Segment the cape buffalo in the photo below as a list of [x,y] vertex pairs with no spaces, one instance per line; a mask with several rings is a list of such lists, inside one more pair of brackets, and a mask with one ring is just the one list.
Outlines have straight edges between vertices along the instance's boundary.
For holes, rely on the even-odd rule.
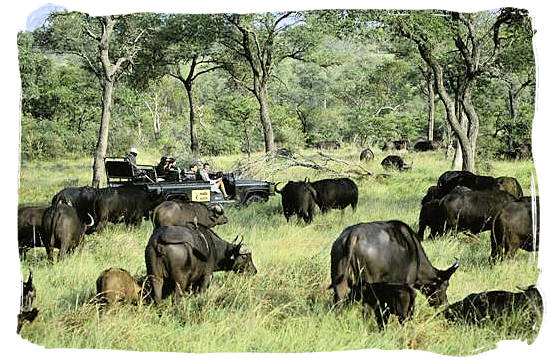
[[537,323],[540,325],[543,311],[543,303],[541,295],[536,287],[533,285],[525,289],[520,289],[522,292],[492,291],[470,294],[462,300],[449,305],[443,312],[444,317],[451,322],[462,322],[470,324],[476,324],[493,323],[496,321],[501,320],[514,313],[527,322],[525,328],[532,327]]
[[395,146],[393,142],[392,141],[388,141],[384,143],[382,147],[382,151],[390,151],[395,149]]
[[311,223],[317,195],[316,191],[306,177],[306,180],[297,182],[289,181],[280,191],[277,187],[281,182],[277,183],[274,188],[275,192],[281,194],[282,200],[283,213],[288,223],[290,217],[295,214],[300,218],[304,220],[305,223]]
[[420,140],[422,141],[418,141],[414,144],[413,149],[416,151],[422,152],[427,151],[433,151],[435,148],[433,141],[425,140]]
[[325,179],[313,182],[311,182],[311,186],[314,188],[316,195],[314,198],[315,202],[319,207],[322,213],[324,213],[333,208],[338,209],[345,209],[349,204],[355,212],[358,200],[358,189],[356,184],[349,178],[337,178],[335,179]]
[[59,249],[58,260],[62,259],[66,253],[71,252],[81,244],[86,229],[94,225],[94,221],[93,216],[89,215],[90,224],[86,224],[81,222],[74,207],[61,203],[50,207],[45,211],[42,222],[44,234],[44,245],[49,259],[53,260],[52,253],[53,248]]
[[445,222],[442,210],[440,204],[440,200],[436,199],[427,202],[422,205],[419,217],[419,223],[418,238],[421,242],[424,238],[424,234],[426,227],[430,228],[430,237],[433,237],[437,235],[442,235],[444,232],[444,228]]
[[537,196],[535,201],[536,211],[535,229],[532,214],[533,204],[530,197],[524,197],[520,200],[508,203],[498,213],[494,219],[491,235],[491,259],[501,259],[505,257],[514,257],[518,248],[531,252],[538,251],[539,241],[540,222],[539,215],[539,202]]
[[497,179],[496,177],[497,188],[508,193],[512,195],[517,199],[520,199],[523,195],[523,191],[520,184],[519,183],[516,178],[510,177],[498,177]]
[[22,283],[22,292],[20,308],[20,313],[18,314],[18,318],[17,333],[19,333],[22,327],[25,322],[32,322],[36,317],[38,313],[38,308],[32,308],[32,304],[36,296],[36,289],[33,283],[33,279],[32,272],[30,272],[27,281]]
[[158,227],[154,230],[145,249],[145,258],[148,278],[152,281],[153,291],[153,298],[156,304],[169,295],[173,294],[173,304],[177,304],[184,291],[191,291],[195,292],[202,291],[209,286],[213,272],[218,271],[224,271],[245,272],[253,274],[257,272],[253,264],[250,253],[241,253],[242,242],[237,244],[225,242],[211,230],[199,225],[198,229],[181,226]]
[[199,202],[186,202],[177,200],[161,202],[154,210],[152,220],[155,228],[163,226],[174,226],[197,222],[197,223],[209,228],[219,225],[227,224],[228,220],[224,214],[223,207],[217,203],[211,207]]
[[421,201],[421,203],[422,205],[432,200],[440,198],[438,192],[437,186],[430,186],[427,191],[426,194]]
[[147,296],[146,293],[142,293],[143,283],[138,283],[126,270],[119,268],[110,268],[101,272],[101,273],[96,281],[96,287],[97,293],[96,297],[100,303],[105,303],[110,305],[122,301],[126,301],[134,303],[138,303]]
[[[331,287],[334,291],[334,302],[337,303],[343,299],[346,292],[350,288],[352,298],[357,298],[358,293],[364,293],[370,284],[382,283],[401,286],[406,285],[419,290],[428,298],[428,303],[432,306],[438,306],[447,303],[446,291],[449,279],[459,266],[458,261],[446,270],[438,270],[432,266],[415,234],[409,226],[400,221],[393,221],[381,222],[360,223],[346,228],[334,242],[331,251]],[[385,318],[381,315],[379,307],[374,307],[379,326],[385,325]],[[405,292],[401,291],[392,291],[401,297]],[[410,304],[402,302],[401,308],[408,308]]]
[[484,191],[465,191],[461,192],[453,191],[441,199],[440,203],[445,220],[446,229],[469,230],[472,234],[477,234],[491,229],[492,222],[498,212],[507,204],[515,200],[513,196],[505,192],[498,190],[486,190]]
[[409,165],[405,164],[402,158],[398,156],[394,155],[389,155],[384,158],[381,163],[382,167],[387,170],[392,169],[396,169],[401,171],[410,169],[412,165]]
[[498,189],[498,185],[496,179],[490,176],[484,176],[476,175],[468,171],[446,171],[439,177],[437,185],[439,198],[441,198],[452,191],[455,187],[460,186],[467,187],[473,190],[478,190],[478,191],[494,189]]
[[368,161],[366,162],[373,160],[375,156],[374,155],[373,151],[369,148],[365,149],[363,149],[360,154],[360,161]]
[[340,149],[341,146],[339,142],[334,140],[329,140],[331,141],[323,141],[316,143],[315,147],[320,150],[335,150]]
[[18,209],[18,240],[19,252],[21,253],[30,248],[43,246],[44,233],[42,227],[42,220],[44,213],[48,207],[46,206],[34,206],[30,207],[22,207]]
[[139,189],[133,188],[119,188],[113,189],[111,188],[99,193],[95,202],[95,208],[98,224],[98,230],[101,230],[107,222],[116,223],[123,221],[127,226],[132,225],[140,225],[144,217],[148,218],[150,213],[162,200],[161,198],[152,193],[148,193]]
[[[100,190],[89,186],[84,186],[82,187],[69,187],[63,189],[53,196],[51,204],[53,206],[59,203],[63,203],[72,206],[76,209],[81,222],[89,221],[88,214],[95,215],[94,202]],[[95,229],[94,227],[90,227],[86,233],[88,234],[92,233]],[[94,215],[94,221],[98,222],[97,219]]]

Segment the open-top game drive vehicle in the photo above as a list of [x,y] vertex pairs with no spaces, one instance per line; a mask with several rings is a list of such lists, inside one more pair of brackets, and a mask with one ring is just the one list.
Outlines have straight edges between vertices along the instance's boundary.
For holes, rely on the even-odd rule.
[[162,196],[165,200],[180,199],[187,201],[218,203],[232,203],[246,205],[256,202],[268,201],[269,196],[275,195],[273,182],[250,179],[236,179],[233,173],[217,173],[209,174],[211,178],[222,177],[228,197],[224,199],[222,193],[212,191],[210,183],[198,178],[189,178],[189,176],[180,176],[176,179],[166,180],[158,176],[154,166],[144,165],[138,165],[134,166],[123,157],[107,157],[104,161],[108,187],[113,188],[124,186],[129,186],[141,188],[145,191]]

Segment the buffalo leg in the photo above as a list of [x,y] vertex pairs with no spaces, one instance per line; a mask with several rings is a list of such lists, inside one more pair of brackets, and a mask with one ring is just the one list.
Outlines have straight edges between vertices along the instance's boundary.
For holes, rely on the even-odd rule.
[[162,296],[164,281],[162,277],[155,275],[150,276],[153,290],[153,299],[156,305],[160,304],[161,300],[162,300]]
[[[382,307],[382,303],[378,302],[377,303],[374,308],[375,315],[379,330],[384,330],[387,324],[389,317],[390,313],[387,307]],[[367,306],[365,303],[365,310]]]

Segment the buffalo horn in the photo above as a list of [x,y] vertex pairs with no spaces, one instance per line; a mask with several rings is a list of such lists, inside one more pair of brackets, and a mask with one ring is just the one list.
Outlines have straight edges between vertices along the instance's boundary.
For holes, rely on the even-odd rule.
[[85,226],[89,227],[92,227],[95,223],[93,216],[91,216],[88,212],[87,214],[90,218],[91,219],[91,223]]
[[277,193],[281,193],[281,190],[278,190],[277,187],[280,183],[284,183],[282,182],[277,182],[274,187],[274,191]]
[[460,264],[460,260],[459,259],[455,257],[455,261],[453,264],[453,265],[443,272],[443,276],[442,276],[444,280],[448,280],[458,268]]

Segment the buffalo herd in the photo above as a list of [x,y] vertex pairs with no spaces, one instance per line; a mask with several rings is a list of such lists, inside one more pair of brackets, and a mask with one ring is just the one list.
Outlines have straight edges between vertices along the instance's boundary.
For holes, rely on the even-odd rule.
[[[378,326],[383,330],[391,314],[396,315],[401,323],[412,316],[417,290],[426,297],[429,305],[444,308],[441,312],[448,320],[478,323],[487,316],[498,316],[513,307],[534,305],[541,308],[540,294],[534,286],[517,293],[498,291],[473,294],[449,306],[446,292],[452,276],[459,268],[459,258],[447,269],[438,269],[432,265],[422,246],[426,230],[430,229],[430,237],[435,238],[450,231],[467,231],[474,235],[491,230],[491,262],[513,257],[518,249],[538,251],[538,197],[525,197],[517,179],[509,177],[480,176],[467,171],[447,171],[440,176],[436,184],[428,188],[421,201],[417,232],[404,222],[397,220],[360,223],[345,228],[332,244],[330,255],[330,278],[334,304],[357,300],[373,308]],[[53,261],[53,248],[59,249],[58,262],[81,245],[85,235],[102,230],[108,222],[136,226],[145,218],[151,220],[153,229],[144,251],[146,276],[137,280],[123,268],[110,268],[102,272],[96,282],[97,303],[110,304],[121,301],[140,303],[145,300],[157,304],[171,295],[173,304],[177,304],[185,292],[198,293],[209,288],[214,272],[223,271],[251,275],[257,273],[251,252],[241,240],[226,241],[216,234],[212,228],[229,222],[222,206],[177,200],[164,200],[156,194],[129,187],[98,189],[85,186],[65,188],[54,196],[50,206],[23,206],[18,211],[18,237],[20,254],[33,247],[45,247],[48,259]],[[349,205],[355,212],[359,198],[358,184],[348,178],[332,178],[315,181],[306,178],[299,181],[278,182],[273,188],[281,197],[282,211],[287,223],[294,214],[307,225],[313,222],[316,207],[323,214],[332,209],[345,210]],[[31,275],[24,287],[18,331],[24,321],[32,321],[39,311],[31,306],[35,291]],[[410,169],[398,156],[387,156],[382,163],[385,168]],[[418,141],[413,147],[417,150],[431,150],[435,145]],[[374,153],[369,149],[361,153],[361,161],[374,159]],[[393,147],[408,145],[393,140]]]

